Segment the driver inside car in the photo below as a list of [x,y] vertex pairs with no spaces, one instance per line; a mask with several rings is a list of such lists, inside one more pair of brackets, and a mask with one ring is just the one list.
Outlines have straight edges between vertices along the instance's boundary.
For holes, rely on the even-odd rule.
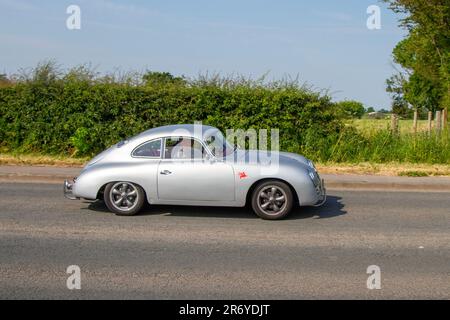
[[174,159],[195,159],[202,158],[202,151],[200,147],[196,144],[194,140],[191,139],[181,138],[172,149],[171,154],[171,158]]

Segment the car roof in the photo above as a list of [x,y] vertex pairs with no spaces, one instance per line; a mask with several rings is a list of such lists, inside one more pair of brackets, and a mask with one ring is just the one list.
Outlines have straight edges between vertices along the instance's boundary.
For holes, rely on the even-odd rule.
[[176,125],[170,125],[153,128],[145,131],[139,134],[136,138],[154,138],[172,136],[191,136],[200,140],[203,140],[204,135],[208,131],[214,131],[218,130],[217,128],[210,126],[203,125],[199,124],[178,124]]

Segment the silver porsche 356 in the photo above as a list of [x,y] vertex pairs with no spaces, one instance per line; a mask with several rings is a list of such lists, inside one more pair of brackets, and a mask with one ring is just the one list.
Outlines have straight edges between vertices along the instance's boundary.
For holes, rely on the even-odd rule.
[[150,204],[242,207],[249,203],[260,218],[273,220],[283,218],[289,213],[294,205],[307,206],[319,206],[326,202],[326,194],[324,184],[311,161],[298,154],[284,152],[249,150],[243,150],[231,145],[217,128],[201,125],[174,125],[150,129],[132,138],[120,142],[94,157],[83,169],[78,177],[64,183],[64,196],[70,199],[103,199],[108,209],[119,215],[136,215],[146,202]]

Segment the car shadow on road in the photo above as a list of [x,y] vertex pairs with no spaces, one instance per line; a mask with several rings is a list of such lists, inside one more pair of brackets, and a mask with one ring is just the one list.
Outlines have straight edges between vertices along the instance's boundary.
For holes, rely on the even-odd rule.
[[[160,215],[176,217],[198,217],[221,218],[259,219],[253,212],[250,207],[237,208],[233,207],[215,207],[193,206],[156,205],[151,206],[147,205],[139,214],[139,216]],[[322,219],[331,218],[343,215],[347,213],[344,209],[345,205],[341,202],[342,198],[335,196],[328,196],[327,201],[322,207],[295,207],[287,218],[287,220],[312,218],[317,219]],[[99,212],[109,212],[103,201],[96,201],[89,203],[87,209]]]
[[342,201],[342,197],[334,196],[329,195],[326,202],[322,207],[298,207],[291,213],[290,217],[292,218],[303,219],[307,218],[324,219],[332,218],[347,214],[347,211],[344,210],[345,205]]

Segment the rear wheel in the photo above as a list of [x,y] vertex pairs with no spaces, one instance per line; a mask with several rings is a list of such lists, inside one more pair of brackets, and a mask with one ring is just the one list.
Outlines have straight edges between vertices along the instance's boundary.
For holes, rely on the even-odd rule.
[[139,186],[130,182],[114,182],[108,184],[105,189],[104,194],[104,200],[109,210],[113,212],[117,215],[122,215],[129,216],[137,214],[141,209],[145,201],[145,194],[142,188]]
[[252,196],[252,207],[255,213],[261,218],[269,220],[274,220],[281,219],[287,216],[291,210],[293,205],[293,195],[290,187],[286,184],[280,181],[273,180],[271,181],[266,181],[259,184],[254,190]]

